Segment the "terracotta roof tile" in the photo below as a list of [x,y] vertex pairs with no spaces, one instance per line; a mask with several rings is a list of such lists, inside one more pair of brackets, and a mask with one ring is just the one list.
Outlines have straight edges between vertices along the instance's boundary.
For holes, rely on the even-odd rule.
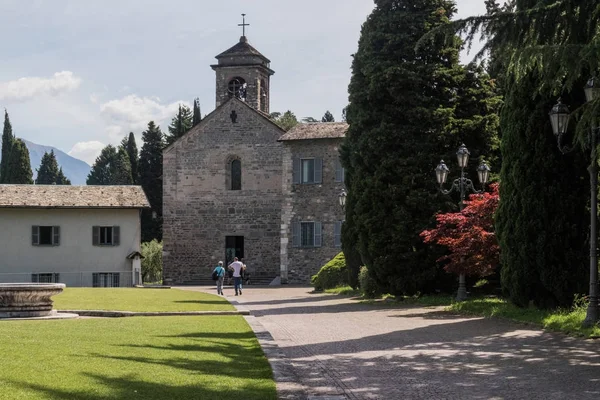
[[0,185],[0,208],[122,208],[146,208],[150,206],[141,186],[81,186],[59,185]]
[[344,122],[329,122],[325,123],[319,122],[314,123],[300,123],[282,136],[280,137],[279,141],[303,140],[316,139],[341,138],[345,137],[346,132],[348,128],[348,124]]

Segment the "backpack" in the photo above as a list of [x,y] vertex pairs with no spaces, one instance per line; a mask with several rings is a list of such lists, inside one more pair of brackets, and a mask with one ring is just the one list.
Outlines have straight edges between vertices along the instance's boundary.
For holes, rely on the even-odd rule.
[[212,272],[212,276],[211,276],[213,281],[217,281],[219,279],[219,275],[216,269]]

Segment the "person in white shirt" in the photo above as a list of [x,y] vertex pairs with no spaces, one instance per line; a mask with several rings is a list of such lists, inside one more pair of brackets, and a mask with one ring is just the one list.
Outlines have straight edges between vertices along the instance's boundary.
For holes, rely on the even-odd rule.
[[242,293],[242,281],[241,274],[244,268],[244,266],[240,261],[239,262],[237,257],[235,257],[233,262],[228,266],[228,269],[233,270],[234,287],[235,291],[235,296],[241,295]]

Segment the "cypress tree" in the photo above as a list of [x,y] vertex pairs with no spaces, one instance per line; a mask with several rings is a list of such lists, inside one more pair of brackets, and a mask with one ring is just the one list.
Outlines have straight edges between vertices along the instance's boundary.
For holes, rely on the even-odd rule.
[[447,24],[455,10],[453,2],[448,0],[375,0],[376,7],[363,26],[358,50],[353,60],[347,112],[349,127],[342,150],[342,161],[349,175],[345,232],[356,232],[344,246],[357,248],[371,275],[384,290],[398,294],[411,294],[421,291],[429,291],[440,274],[440,268],[436,265],[437,251],[422,243],[418,234],[433,222],[433,216],[438,211],[447,209],[450,202],[447,197],[439,194],[433,171],[441,156],[453,159],[458,145],[463,141],[475,156],[491,148],[486,139],[491,132],[479,129],[464,132],[457,127],[467,124],[460,119],[475,120],[474,116],[468,114],[469,105],[460,106],[461,85],[467,85],[465,70],[458,64],[459,38],[446,42],[440,39],[416,53],[414,49],[418,39],[430,29]]
[[56,183],[58,185],[71,185],[71,181],[65,176],[63,172],[62,167],[60,167],[58,173]]
[[193,112],[193,116],[192,127],[197,125],[201,120],[201,112],[200,107],[199,98],[194,99]]
[[41,160],[40,166],[37,170],[37,176],[35,182],[37,184],[47,184],[45,185],[54,184],[58,184],[59,174],[59,169],[57,161],[53,150],[49,153],[45,152]]
[[179,106],[177,115],[173,118],[171,123],[168,128],[169,133],[166,137],[166,144],[170,145],[186,133],[192,126],[193,118],[192,111],[185,105],[180,104]]
[[9,172],[9,167],[8,167],[11,151],[15,138],[12,132],[12,128],[7,111],[5,108],[5,113],[3,133],[2,138],[2,147],[0,165],[0,183],[8,183],[7,177]]
[[152,121],[148,125],[147,130],[143,132],[142,137],[144,143],[140,152],[140,166],[139,170],[140,176],[140,183],[149,201],[151,208],[150,210],[142,210],[142,241],[146,242],[155,239],[162,240],[162,151],[164,144],[164,135],[158,126]]
[[127,151],[123,146],[119,146],[118,153],[117,151],[115,166],[113,174],[112,183],[114,185],[132,185],[133,181],[131,169],[131,163]]
[[322,118],[321,122],[335,122],[335,120],[333,116],[329,110],[328,109]]
[[[549,123],[548,112],[557,100],[552,96],[537,95],[532,99],[531,94],[540,83],[533,73],[528,80],[520,80],[519,84],[509,81],[502,117],[502,149],[503,165],[501,172],[500,203],[496,217],[496,230],[501,248],[501,276],[503,289],[512,302],[520,306],[527,306],[531,300],[539,307],[571,306],[574,293],[586,293],[588,282],[588,242],[589,212],[586,206],[589,202],[589,181],[586,171],[586,157],[579,151],[564,156],[559,152]],[[578,99],[571,99],[572,103],[583,103],[582,92]]]
[[32,173],[30,162],[29,152],[24,142],[20,139],[15,139],[13,143],[7,166],[7,174],[5,183],[12,184],[33,184]]
[[138,170],[139,158],[135,136],[131,131],[128,137],[126,137],[122,140],[121,145],[126,151],[130,162],[130,167],[133,183],[134,184],[139,184],[139,174]]

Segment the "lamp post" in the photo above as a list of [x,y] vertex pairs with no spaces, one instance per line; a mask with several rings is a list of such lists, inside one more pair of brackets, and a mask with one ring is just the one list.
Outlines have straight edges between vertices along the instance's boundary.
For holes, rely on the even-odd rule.
[[342,191],[338,196],[338,201],[342,211],[345,211],[346,200],[347,196],[345,189],[342,189]]
[[[471,180],[465,177],[464,170],[467,166],[470,154],[466,146],[463,143],[459,148],[456,154],[459,167],[461,170],[460,178],[454,180],[450,189],[446,190],[442,187],[446,182],[449,172],[450,171],[442,159],[436,170],[436,177],[441,192],[447,195],[456,189],[460,194],[460,199],[459,207],[462,212],[467,191],[471,191],[474,193],[483,193],[485,189],[485,184],[488,182],[490,170],[489,166],[483,161],[477,169],[478,179],[482,186],[482,190],[477,190]],[[467,299],[465,273],[459,273],[459,286],[456,299],[458,301],[463,301]]]
[[[596,324],[599,318],[598,311],[598,274],[597,251],[597,194],[598,174],[596,146],[598,127],[592,127],[590,133],[590,164],[588,168],[590,179],[590,253],[589,257],[590,261],[589,270],[590,275],[589,290],[589,302],[583,326],[590,327]],[[562,140],[567,131],[570,114],[568,106],[562,103],[560,98],[557,104],[553,107],[549,114],[552,126],[553,132],[556,135],[559,149],[563,154],[570,152],[574,148],[563,145]],[[589,103],[599,96],[599,88],[595,85],[594,78],[590,78],[584,88],[586,100]]]

